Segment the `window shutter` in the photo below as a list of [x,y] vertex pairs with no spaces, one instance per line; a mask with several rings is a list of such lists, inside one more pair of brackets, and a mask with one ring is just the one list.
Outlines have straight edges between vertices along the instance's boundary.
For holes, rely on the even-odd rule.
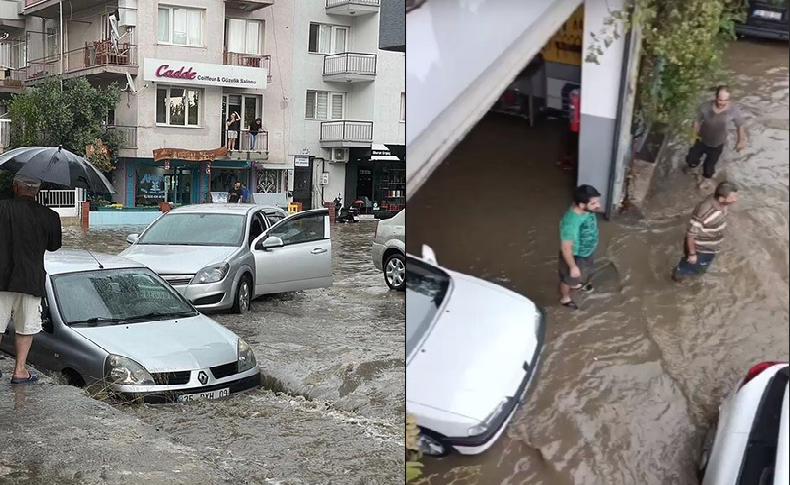
[[344,96],[342,94],[334,93],[332,95],[332,108],[331,119],[336,120],[343,119],[343,100]]
[[324,120],[328,119],[328,92],[317,92],[317,103],[316,118]]
[[315,112],[316,104],[316,91],[308,91],[306,98],[306,106],[305,117],[308,119],[316,119],[316,110]]

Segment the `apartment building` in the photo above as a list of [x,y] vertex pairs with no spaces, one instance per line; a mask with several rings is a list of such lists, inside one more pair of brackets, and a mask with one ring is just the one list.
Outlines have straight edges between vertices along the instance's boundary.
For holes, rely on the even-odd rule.
[[[220,198],[236,180],[247,184],[260,201],[282,205],[295,199],[306,208],[319,207],[339,194],[347,200],[360,194],[366,206],[394,206],[403,192],[394,185],[405,181],[405,55],[378,51],[379,0],[69,0],[0,0],[0,63],[4,63],[4,77],[0,78],[0,99],[55,73],[64,77],[85,76],[94,86],[115,82],[124,89],[117,107],[107,118],[108,128],[123,134],[124,143],[113,179],[117,201],[128,207],[152,207],[163,201],[185,204]],[[235,112],[240,121],[231,127],[238,137],[229,136],[227,120]],[[263,127],[253,140],[250,122],[261,118]]]

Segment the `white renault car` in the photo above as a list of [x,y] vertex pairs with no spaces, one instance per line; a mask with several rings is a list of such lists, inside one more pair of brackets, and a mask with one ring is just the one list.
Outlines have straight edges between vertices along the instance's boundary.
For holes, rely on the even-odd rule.
[[790,452],[789,439],[790,431],[788,395],[788,363],[769,361],[753,366],[731,395],[722,403],[717,424],[710,431],[706,440],[700,464],[701,485],[790,485]]
[[501,435],[525,395],[537,368],[545,330],[545,315],[535,304],[526,298],[496,285],[439,267],[432,250],[424,246],[422,259],[407,255],[406,270],[406,329],[407,413],[415,416],[421,432],[420,447],[424,454],[443,457],[453,449],[468,455],[481,453],[490,448]]

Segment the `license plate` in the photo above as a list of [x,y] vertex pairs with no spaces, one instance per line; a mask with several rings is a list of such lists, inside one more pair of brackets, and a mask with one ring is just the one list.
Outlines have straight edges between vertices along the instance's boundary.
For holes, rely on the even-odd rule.
[[178,396],[177,399],[178,402],[191,402],[195,401],[216,399],[229,396],[230,392],[229,388],[221,389],[207,392],[192,394],[183,394]]
[[782,20],[782,13],[773,11],[761,10],[755,10],[752,16],[766,19],[777,20]]

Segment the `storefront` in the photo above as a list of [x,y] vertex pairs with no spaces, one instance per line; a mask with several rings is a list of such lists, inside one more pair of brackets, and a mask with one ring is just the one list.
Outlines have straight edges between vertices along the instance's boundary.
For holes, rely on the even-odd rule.
[[373,144],[371,148],[351,149],[349,162],[346,171],[346,186],[345,190],[347,201],[360,201],[360,209],[363,214],[370,214],[380,210],[397,212],[405,208],[406,196],[405,190],[406,184],[405,146]]

